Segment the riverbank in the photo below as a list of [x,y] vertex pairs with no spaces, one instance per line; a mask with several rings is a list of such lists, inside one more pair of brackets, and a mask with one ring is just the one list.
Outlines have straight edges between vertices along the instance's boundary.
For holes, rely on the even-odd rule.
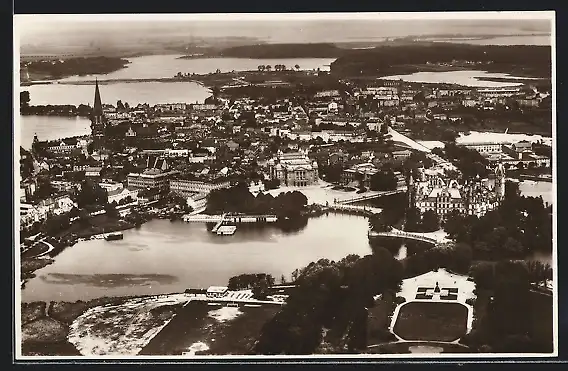
[[82,354],[67,340],[69,333],[71,324],[88,309],[99,306],[114,305],[120,305],[133,297],[104,297],[88,301],[66,302],[49,301],[51,302],[38,301],[29,303],[21,302],[21,338],[22,354],[26,356],[79,356]]

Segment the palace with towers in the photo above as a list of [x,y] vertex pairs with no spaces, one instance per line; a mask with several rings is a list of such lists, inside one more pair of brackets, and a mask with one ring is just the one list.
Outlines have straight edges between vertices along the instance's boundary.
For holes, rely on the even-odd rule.
[[487,212],[495,209],[500,203],[504,197],[505,187],[505,171],[501,163],[496,167],[494,180],[482,180],[478,178],[461,184],[455,179],[449,180],[444,178],[442,172],[430,169],[421,169],[419,179],[410,179],[409,195],[411,203],[422,213],[428,210],[432,210],[443,219],[453,211],[468,215],[482,216]]

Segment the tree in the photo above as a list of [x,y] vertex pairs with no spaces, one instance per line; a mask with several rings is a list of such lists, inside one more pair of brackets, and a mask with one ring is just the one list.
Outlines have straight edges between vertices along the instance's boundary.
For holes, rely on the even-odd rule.
[[455,266],[454,267],[455,270],[460,273],[464,273],[464,274],[468,272],[471,264],[473,254],[470,245],[463,243],[457,243],[454,247],[453,251],[454,261]]
[[423,213],[422,220],[422,231],[427,232],[433,232],[438,230],[439,228],[439,217],[435,211],[433,210],[427,210]]
[[272,68],[272,66],[271,65],[267,65],[266,64],[265,69],[270,72]]
[[296,65],[294,66],[297,71],[299,71],[300,67],[298,64],[294,64]]
[[503,246],[503,249],[506,254],[510,256],[519,256],[523,253],[524,249],[523,245],[517,240],[515,238],[509,237],[508,237],[505,242]]
[[20,94],[20,109],[28,108],[29,107],[30,99],[30,95],[29,91],[21,91]]
[[81,183],[81,189],[77,195],[77,203],[80,208],[92,205],[103,205],[107,204],[108,200],[107,192],[103,189],[97,184],[89,180],[87,180]]
[[117,110],[119,111],[123,111],[125,109],[124,105],[121,100],[118,100],[116,104],[117,106]]
[[220,88],[217,86],[213,86],[211,89],[212,94],[213,98],[213,99],[216,105],[218,103],[218,99],[220,92]]
[[371,176],[370,182],[370,186],[371,190],[378,191],[384,191],[395,190],[397,187],[397,179],[392,169],[384,171],[380,171],[375,174]]
[[113,218],[116,219],[120,218],[120,215],[116,207],[116,205],[113,201],[112,203],[109,203],[105,204],[104,209],[106,213],[106,214],[109,218]]

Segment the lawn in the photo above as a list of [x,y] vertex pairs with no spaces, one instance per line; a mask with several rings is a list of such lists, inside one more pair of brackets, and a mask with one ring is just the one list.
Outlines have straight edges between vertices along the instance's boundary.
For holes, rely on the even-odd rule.
[[173,320],[156,335],[141,351],[139,355],[179,355],[188,351],[192,344],[201,342],[206,344],[209,349],[198,354],[228,355],[233,354],[242,355],[251,354],[252,347],[259,335],[263,325],[268,321],[280,310],[280,306],[274,305],[265,305],[261,307],[251,307],[229,308],[228,312],[233,312],[238,315],[233,318],[212,318],[223,306],[211,306],[204,302],[194,301],[178,311]]
[[439,341],[453,341],[458,339],[466,333],[467,327],[467,318],[468,310],[464,305],[457,303],[427,302],[412,302],[402,306],[399,313],[394,327],[394,331],[397,335],[406,340]]

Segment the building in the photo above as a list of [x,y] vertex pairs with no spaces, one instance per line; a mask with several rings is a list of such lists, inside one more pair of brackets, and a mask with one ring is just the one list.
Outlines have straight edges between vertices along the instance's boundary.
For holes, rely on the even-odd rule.
[[127,184],[128,188],[139,189],[156,189],[160,191],[165,192],[169,191],[170,179],[175,175],[179,173],[178,171],[164,171],[157,169],[147,169],[141,173],[130,173],[127,178]]
[[411,191],[414,195],[414,199],[415,207],[422,213],[429,210],[433,211],[443,220],[452,212],[480,217],[487,212],[496,208],[504,196],[505,173],[502,164],[496,171],[495,187],[491,188],[481,180],[471,181],[462,186],[455,180],[444,180],[442,176],[431,173],[424,177],[427,181],[413,182]]
[[356,186],[362,186],[368,188],[370,188],[371,177],[379,171],[373,163],[367,162],[365,163],[358,164],[350,168],[343,170],[341,176],[341,180],[342,184],[347,185],[357,183]]
[[196,180],[192,180],[177,178],[179,179],[169,179],[169,188],[171,192],[177,193],[181,195],[186,197],[190,196],[195,193],[200,193],[209,194],[213,190],[221,189],[230,187],[230,182],[225,180],[217,182],[205,182]]
[[281,184],[288,186],[308,186],[317,183],[319,178],[317,162],[310,160],[306,154],[302,152],[283,153],[280,150],[276,158],[269,160],[268,164],[271,179],[279,179]]
[[93,142],[94,149],[100,153],[105,149],[105,134],[107,121],[106,117],[104,113],[98,84],[98,80],[96,80],[94,102],[93,108],[91,116],[91,131]]
[[205,193],[196,193],[187,197],[187,205],[191,207],[193,211],[194,210],[200,210],[205,208],[207,203],[207,194]]
[[503,143],[495,142],[474,142],[470,143],[462,143],[457,145],[465,146],[466,148],[475,150],[481,154],[498,153],[500,153],[502,150]]
[[124,188],[123,183],[113,182],[102,182],[98,184],[102,188],[106,190],[109,203],[113,203],[119,204],[120,202],[129,198],[133,201],[136,201],[138,197],[138,189],[133,189]]
[[220,298],[226,296],[228,292],[228,287],[212,286],[208,288],[206,292],[206,296],[210,298]]

